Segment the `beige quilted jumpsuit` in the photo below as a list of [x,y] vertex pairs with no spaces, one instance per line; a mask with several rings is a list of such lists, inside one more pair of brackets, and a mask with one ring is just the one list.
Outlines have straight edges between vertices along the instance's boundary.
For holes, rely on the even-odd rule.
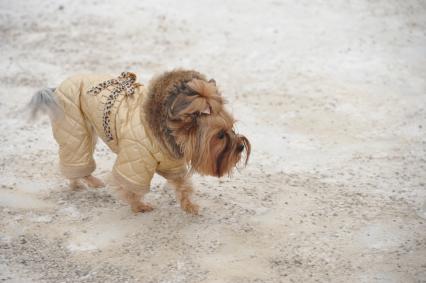
[[175,178],[184,176],[188,170],[184,161],[172,159],[158,144],[149,129],[143,113],[143,104],[147,98],[147,94],[143,86],[136,82],[136,76],[131,73],[123,73],[120,77],[116,78],[106,75],[79,75],[68,78],[57,88],[54,94],[65,115],[53,121],[53,134],[59,145],[60,167],[63,174],[69,179],[87,176],[94,171],[96,166],[93,157],[97,136],[101,137],[111,150],[118,155],[113,170],[113,174],[121,186],[125,187],[134,191],[148,190],[152,178],[155,172],[159,173],[167,178]]

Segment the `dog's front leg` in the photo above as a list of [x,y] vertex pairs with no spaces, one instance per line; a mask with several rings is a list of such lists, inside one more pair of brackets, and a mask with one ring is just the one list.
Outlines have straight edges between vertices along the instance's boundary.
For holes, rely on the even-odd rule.
[[153,207],[148,203],[143,202],[143,196],[147,193],[145,192],[135,192],[128,189],[122,187],[121,189],[123,197],[124,198],[126,202],[128,202],[131,207],[132,211],[136,213],[141,212],[148,212],[153,210]]
[[176,195],[180,203],[181,208],[186,212],[192,214],[197,215],[199,210],[199,206],[198,205],[193,203],[190,198],[193,192],[192,184],[190,178],[186,176],[184,177],[169,179],[168,178],[168,182],[174,187],[176,191]]

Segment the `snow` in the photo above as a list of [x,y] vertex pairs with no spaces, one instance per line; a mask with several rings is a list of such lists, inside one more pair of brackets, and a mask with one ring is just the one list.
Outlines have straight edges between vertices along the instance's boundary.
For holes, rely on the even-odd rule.
[[[169,0],[89,1],[4,1],[0,2],[0,119],[0,280],[8,282],[339,282],[421,282],[425,281],[426,149],[426,5],[422,0],[254,1]],[[195,199],[202,209],[199,217],[183,214],[172,191],[159,176],[154,178],[148,200],[156,207],[152,213],[134,215],[119,198],[109,174],[115,157],[100,143],[96,152],[97,174],[110,185],[103,189],[71,191],[59,172],[57,150],[47,117],[29,125],[23,110],[34,92],[43,87],[53,87],[72,74],[83,72],[121,73],[126,70],[137,73],[141,82],[147,84],[153,75],[177,67],[196,69],[215,79],[238,122],[236,129],[250,138],[254,150],[249,165],[228,178],[193,177],[196,188]]]

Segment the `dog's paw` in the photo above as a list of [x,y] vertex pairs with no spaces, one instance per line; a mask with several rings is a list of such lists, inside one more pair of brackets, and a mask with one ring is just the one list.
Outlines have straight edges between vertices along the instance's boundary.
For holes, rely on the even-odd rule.
[[77,190],[75,191],[87,189],[86,185],[83,183],[78,179],[72,179],[74,180],[70,180],[69,186],[71,190]]
[[84,177],[83,179],[89,187],[94,188],[100,188],[105,187],[105,183],[101,180],[100,179],[95,177],[91,175]]
[[191,202],[185,202],[181,203],[181,208],[187,213],[194,215],[198,215],[199,213],[199,207],[198,205]]
[[152,211],[154,209],[151,205],[146,203],[140,203],[142,202],[135,204],[131,205],[131,208],[134,213],[142,213]]

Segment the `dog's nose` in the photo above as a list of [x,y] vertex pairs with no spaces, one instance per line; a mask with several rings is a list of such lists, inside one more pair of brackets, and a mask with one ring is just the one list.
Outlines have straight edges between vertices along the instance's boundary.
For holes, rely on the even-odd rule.
[[237,151],[240,152],[242,152],[243,151],[245,147],[244,144],[239,144],[237,147]]

